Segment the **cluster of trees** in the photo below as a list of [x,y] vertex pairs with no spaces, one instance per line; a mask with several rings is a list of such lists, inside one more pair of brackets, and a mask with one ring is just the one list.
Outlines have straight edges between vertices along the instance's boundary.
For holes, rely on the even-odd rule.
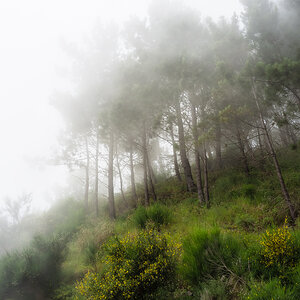
[[[157,197],[155,189],[156,169],[163,162],[172,168],[172,172],[177,179],[185,184],[188,191],[197,192],[200,203],[210,206],[208,178],[210,170],[224,168],[234,161],[226,159],[231,153],[241,165],[246,175],[250,175],[253,163],[263,168],[267,158],[272,160],[291,219],[295,220],[296,212],[286,186],[276,154],[276,147],[296,144],[299,137],[300,97],[300,36],[299,27],[300,3],[293,0],[282,0],[276,4],[268,0],[243,0],[244,11],[239,19],[235,14],[229,21],[223,18],[216,22],[210,19],[202,20],[199,12],[174,1],[153,1],[146,19],[133,18],[118,28],[113,25],[98,28],[90,39],[82,46],[65,45],[73,60],[72,73],[76,88],[69,93],[60,94],[55,97],[55,105],[62,113],[67,123],[61,158],[71,166],[79,166],[85,170],[85,206],[93,205],[98,215],[99,183],[104,177],[108,178],[107,190],[110,217],[115,219],[116,213],[114,201],[114,180],[118,180],[124,204],[134,208],[140,200],[147,206],[151,198],[155,201]],[[154,145],[156,141],[170,145],[172,153],[170,162],[164,158],[153,159]],[[138,199],[136,187],[136,169],[142,170],[144,193],[143,199]],[[131,198],[124,196],[124,173],[130,178]]]

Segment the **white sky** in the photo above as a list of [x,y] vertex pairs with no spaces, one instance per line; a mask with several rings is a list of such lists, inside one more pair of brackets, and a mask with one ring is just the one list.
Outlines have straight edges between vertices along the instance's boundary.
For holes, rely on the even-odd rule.
[[[34,208],[46,208],[53,197],[52,191],[55,186],[64,185],[66,178],[66,171],[60,167],[51,167],[41,162],[41,158],[47,158],[57,146],[56,138],[63,125],[60,115],[49,105],[49,98],[54,90],[63,83],[56,71],[57,66],[63,66],[67,61],[59,45],[59,39],[80,41],[83,35],[91,30],[97,20],[107,21],[111,19],[120,22],[135,14],[142,16],[146,14],[148,1],[144,0],[0,0],[0,146],[0,204],[5,195],[14,197],[24,192],[33,192]],[[187,0],[183,2],[199,8],[203,15],[209,15],[215,18],[221,15],[231,16],[234,11],[240,11],[239,0],[219,0]]]

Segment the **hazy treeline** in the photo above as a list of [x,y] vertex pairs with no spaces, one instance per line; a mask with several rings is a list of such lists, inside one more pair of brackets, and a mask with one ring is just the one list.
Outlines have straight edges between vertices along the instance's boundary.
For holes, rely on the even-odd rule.
[[[229,20],[222,18],[217,21],[201,18],[201,13],[175,1],[153,1],[145,19],[133,18],[119,28],[115,25],[99,26],[83,45],[64,44],[73,61],[71,72],[75,89],[68,93],[57,93],[52,101],[64,117],[67,125],[59,158],[63,163],[83,169],[85,208],[98,212],[98,201],[104,186],[107,190],[110,217],[115,219],[116,211],[114,198],[116,181],[120,189],[124,204],[129,207],[136,207],[140,200],[144,205],[149,205],[150,199],[156,200],[155,184],[157,174],[165,169],[177,177],[178,181],[184,183],[188,191],[197,192],[200,203],[210,206],[209,187],[210,171],[225,168],[239,164],[248,177],[253,166],[263,169],[266,162],[272,162],[292,221],[296,218],[295,208],[286,186],[276,154],[276,147],[281,146],[296,145],[299,138],[300,96],[300,5],[298,1],[286,0],[275,2],[264,0],[242,0],[243,10],[241,17],[235,15]],[[159,148],[158,144],[169,145],[172,155],[166,156],[153,155]],[[144,197],[138,197],[137,187],[138,178],[142,178]],[[123,190],[129,187],[131,194],[130,198]]]

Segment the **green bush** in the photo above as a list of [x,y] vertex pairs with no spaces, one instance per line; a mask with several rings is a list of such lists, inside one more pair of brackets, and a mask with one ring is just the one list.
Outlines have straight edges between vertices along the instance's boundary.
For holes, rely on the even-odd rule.
[[147,227],[146,226],[148,222],[152,222],[157,229],[160,229],[161,226],[170,223],[171,218],[171,214],[169,209],[164,205],[162,205],[157,203],[147,208],[147,210],[145,207],[141,206],[140,205],[134,213],[133,218],[134,223],[139,227],[143,229]]
[[171,219],[171,215],[170,211],[166,206],[159,204],[154,204],[148,208],[148,218],[154,223],[157,228],[159,228],[163,225],[165,225],[169,224]]
[[59,284],[61,277],[61,265],[65,256],[65,239],[57,237],[59,238],[46,239],[38,235],[33,241],[30,248],[26,249],[21,252],[16,252],[3,257],[0,262],[0,298],[5,299],[11,297],[17,299],[35,299],[38,293],[49,296]]
[[135,224],[139,227],[144,229],[148,220],[148,216],[146,208],[143,206],[139,206],[135,211],[133,215],[133,220]]
[[247,198],[254,199],[256,193],[256,189],[255,185],[251,184],[243,184],[240,189],[241,195],[242,196]]
[[238,282],[242,282],[241,276],[243,272],[240,256],[242,246],[238,240],[228,235],[221,234],[219,229],[215,229],[208,231],[201,229],[196,229],[183,241],[183,263],[180,270],[184,277],[194,284],[198,284],[210,278],[214,278],[233,276],[232,280]]
[[294,293],[295,299],[300,299],[300,263],[293,271],[290,278],[290,283],[293,287],[293,291]]
[[273,279],[266,283],[254,284],[252,285],[249,293],[246,298],[246,299],[253,300],[268,300],[272,299],[281,300],[290,300],[297,299],[292,289],[288,287],[284,286],[283,287],[278,279]]
[[128,235],[121,239],[116,238],[107,243],[104,247],[105,256],[104,261],[104,272],[101,274],[88,272],[82,280],[76,287],[80,294],[90,299],[142,299],[147,294],[155,293],[159,288],[164,287],[168,284],[170,280],[174,279],[176,263],[179,245],[171,244],[167,242],[167,237],[152,229],[143,231],[136,235]]

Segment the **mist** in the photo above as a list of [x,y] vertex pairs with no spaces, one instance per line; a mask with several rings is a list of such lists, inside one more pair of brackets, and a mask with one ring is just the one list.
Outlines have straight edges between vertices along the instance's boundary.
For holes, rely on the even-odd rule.
[[[0,134],[2,141],[0,155],[0,299],[8,299],[139,299],[177,299],[181,297],[217,299],[222,296],[232,299],[242,299],[242,295],[254,296],[254,282],[259,282],[267,290],[273,279],[296,300],[300,292],[294,287],[299,269],[298,241],[300,196],[299,192],[300,66],[299,3],[293,0],[189,1],[166,0],[96,1],[59,1],[43,2],[31,0],[0,3],[0,32],[2,37],[0,57]],[[206,271],[199,266],[208,263],[207,270],[215,270],[209,263],[224,253],[209,258],[202,252],[197,272],[185,271],[192,259],[188,245],[198,233],[195,228],[207,231],[205,239],[219,239],[220,250],[229,232],[235,240],[240,233],[246,241],[257,238],[275,228],[283,228],[287,241],[294,239],[289,258],[278,258],[278,265],[256,249],[257,257],[248,269],[235,270],[235,257],[249,251],[240,244],[237,252],[221,259],[228,271]],[[138,267],[129,265],[134,259],[132,253],[139,255],[137,261],[148,251],[138,247],[142,233],[159,250]],[[113,238],[119,241],[127,261],[119,262]],[[128,274],[115,280],[110,274],[122,274],[122,268],[128,268]],[[267,267],[260,272],[254,268],[259,260]],[[145,267],[159,265],[160,275]],[[144,280],[145,274],[153,272],[154,279]],[[166,253],[159,243],[166,238]],[[160,257],[170,264],[165,269]],[[216,236],[213,227],[219,232]]]

